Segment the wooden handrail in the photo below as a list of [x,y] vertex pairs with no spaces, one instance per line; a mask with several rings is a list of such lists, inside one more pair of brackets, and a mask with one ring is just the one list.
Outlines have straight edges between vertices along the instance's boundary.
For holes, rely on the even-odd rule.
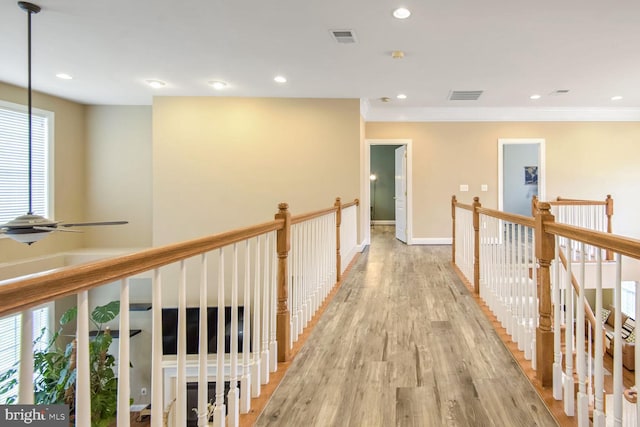
[[569,199],[559,199],[554,201],[550,201],[549,204],[553,206],[590,206],[607,205],[606,201],[587,200]]
[[580,227],[565,224],[555,223],[548,223],[544,223],[545,232],[575,240],[603,249],[610,250],[635,259],[640,259],[640,240],[605,232],[595,231]]
[[464,204],[459,202],[455,202],[455,207],[459,207],[458,208],[467,210],[472,211],[474,210],[474,206],[471,204]]
[[359,206],[359,199],[354,199],[353,201],[346,203],[342,204],[341,207],[343,209],[345,209],[354,206]]
[[516,224],[525,226],[533,228],[535,227],[535,220],[533,217],[529,217],[517,214],[513,214],[496,210],[484,208],[478,208],[479,213],[509,222]]
[[0,318],[56,299],[129,277],[204,253],[270,232],[282,229],[285,221],[280,219],[214,235],[140,251],[135,253],[76,266],[69,266],[17,278],[0,281]]
[[291,225],[296,224],[313,219],[332,213],[337,212],[337,207],[333,207],[319,210],[294,216],[292,216],[291,221]]

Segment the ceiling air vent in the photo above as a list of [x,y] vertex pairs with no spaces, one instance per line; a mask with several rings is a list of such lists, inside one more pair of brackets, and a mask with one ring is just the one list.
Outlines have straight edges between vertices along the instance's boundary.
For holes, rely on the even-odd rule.
[[356,41],[355,35],[353,31],[351,30],[330,30],[330,32],[333,38],[339,43],[345,43],[343,44],[351,43],[355,43]]
[[449,100],[458,101],[474,101],[478,99],[482,95],[483,91],[482,90],[468,91],[458,91],[452,90],[449,95]]

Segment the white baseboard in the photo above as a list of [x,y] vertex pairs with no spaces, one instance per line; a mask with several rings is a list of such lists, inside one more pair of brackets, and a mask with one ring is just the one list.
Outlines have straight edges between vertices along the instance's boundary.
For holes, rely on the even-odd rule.
[[451,236],[446,238],[412,238],[410,244],[413,245],[452,245],[452,240]]
[[395,220],[371,220],[371,224],[374,225],[395,225]]

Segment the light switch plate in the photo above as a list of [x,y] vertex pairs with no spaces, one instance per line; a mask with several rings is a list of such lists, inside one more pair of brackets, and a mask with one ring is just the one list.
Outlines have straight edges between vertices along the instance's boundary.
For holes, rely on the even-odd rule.
[[466,184],[461,184],[459,187],[459,191],[464,192],[470,191],[469,190],[469,186]]
[[488,190],[488,185],[486,184],[482,184],[481,187],[481,191],[483,192],[487,192]]

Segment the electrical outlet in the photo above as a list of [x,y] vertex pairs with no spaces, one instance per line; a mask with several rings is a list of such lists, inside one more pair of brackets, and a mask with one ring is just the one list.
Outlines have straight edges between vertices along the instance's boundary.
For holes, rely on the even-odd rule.
[[142,389],[141,387],[141,392],[139,393],[143,396],[146,396],[147,394],[147,388],[143,387]]

